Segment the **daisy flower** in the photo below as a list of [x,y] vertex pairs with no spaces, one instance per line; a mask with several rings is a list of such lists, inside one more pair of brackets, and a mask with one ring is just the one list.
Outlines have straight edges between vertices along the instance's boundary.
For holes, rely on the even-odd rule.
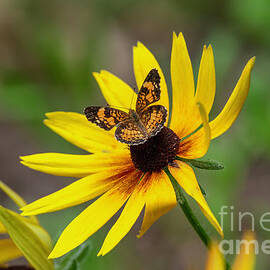
[[[48,233],[40,225],[36,217],[35,216],[27,217],[23,217],[17,213],[6,208],[0,205],[0,235],[6,238],[0,238],[0,269],[7,269],[1,267],[7,265],[11,261],[20,257],[25,257],[31,266],[20,266],[17,267],[21,269],[54,270],[53,262],[47,258],[51,250],[51,239]],[[10,197],[18,207],[23,207],[27,203],[15,192],[2,182],[0,180],[0,189]],[[10,238],[5,237],[7,234]],[[13,269],[17,269],[15,265]]]
[[[160,76],[161,97],[157,104],[162,105],[167,109],[171,116],[170,124],[166,122],[164,127],[157,135],[150,138],[146,143],[131,146],[118,142],[114,136],[114,130],[106,131],[87,121],[86,117],[82,114],[70,112],[54,112],[46,114],[47,118],[43,123],[71,143],[92,154],[76,155],[56,153],[36,154],[22,157],[22,164],[36,170],[54,175],[75,177],[81,179],[56,192],[38,200],[22,208],[23,215],[33,215],[55,211],[83,203],[99,196],[95,201],[78,215],[65,229],[62,233],[49,257],[54,258],[61,256],[78,246],[98,230],[107,222],[123,207],[121,214],[107,235],[98,255],[104,255],[117,245],[122,238],[130,231],[140,214],[144,209],[144,217],[138,237],[142,236],[157,219],[176,206],[176,198],[174,189],[164,169],[169,170],[170,174],[175,178],[183,190],[197,202],[206,217],[222,236],[222,229],[210,209],[201,191],[193,170],[186,161],[190,161],[204,156],[209,148],[210,140],[219,136],[229,129],[237,117],[243,105],[248,93],[250,84],[250,74],[255,61],[254,57],[247,63],[237,84],[229,100],[218,116],[209,123],[208,116],[214,100],[216,84],[213,52],[211,46],[204,46],[199,71],[196,90],[195,90],[192,66],[185,41],[182,33],[177,36],[174,32],[171,57],[172,106],[170,108],[166,81],[163,73],[153,54],[140,42],[133,49],[134,73],[139,90],[150,70],[156,69]],[[108,71],[93,74],[108,104],[121,107],[129,108],[134,93],[133,89]]]

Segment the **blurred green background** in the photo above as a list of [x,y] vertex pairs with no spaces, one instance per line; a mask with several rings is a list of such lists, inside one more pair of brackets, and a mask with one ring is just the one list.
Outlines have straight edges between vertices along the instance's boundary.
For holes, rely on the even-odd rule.
[[[249,58],[256,55],[256,62],[252,77],[250,93],[238,120],[226,134],[213,141],[207,157],[224,162],[226,168],[222,171],[196,171],[199,181],[207,192],[207,199],[217,218],[222,205],[234,206],[235,221],[239,212],[249,211],[254,214],[258,240],[270,239],[270,233],[261,229],[259,225],[259,218],[265,212],[270,212],[270,105],[269,77],[270,49],[270,2],[266,0],[179,1],[175,0],[165,1],[119,0],[114,1],[96,0],[88,1],[54,0],[43,1],[27,0],[0,0],[0,150],[0,178],[23,196],[29,202],[59,189],[71,183],[72,179],[50,176],[25,168],[19,164],[19,156],[41,152],[84,153],[66,142],[43,125],[44,113],[59,110],[81,112],[86,105],[106,104],[91,73],[103,69],[109,70],[135,87],[132,65],[132,48],[138,40],[144,43],[156,56],[169,80],[169,67],[172,32],[183,32],[190,52],[196,78],[203,45],[211,43],[214,49],[217,84],[217,90],[214,107],[209,118],[214,117],[223,107]],[[102,258],[95,256],[112,222],[110,222],[90,239],[89,258],[86,269],[178,269],[202,269],[205,262],[206,250],[180,210],[176,208],[161,219],[139,241],[135,236],[138,231],[140,222],[132,230],[111,253]],[[83,209],[83,205],[67,210],[40,216],[41,221],[55,239],[72,218]],[[239,239],[241,235],[236,221],[234,231],[230,230],[230,218],[225,219],[225,234],[227,239]],[[269,269],[270,264],[269,256],[259,254],[256,269]],[[216,234],[202,216],[198,207],[194,204],[195,211],[201,219],[209,232]],[[9,207],[9,200],[1,194],[1,203]],[[247,218],[245,223],[246,229],[251,227],[251,220]]]

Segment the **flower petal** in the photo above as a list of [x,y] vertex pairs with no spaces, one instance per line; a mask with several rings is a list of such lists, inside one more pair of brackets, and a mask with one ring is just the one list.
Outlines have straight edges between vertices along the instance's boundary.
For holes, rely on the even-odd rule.
[[95,72],[93,74],[97,82],[98,83],[103,95],[107,102],[110,106],[115,107],[119,106],[128,109],[130,108],[130,104],[132,100],[135,93],[132,88],[120,79],[108,71],[103,70],[99,73]]
[[39,237],[33,230],[29,228],[28,224],[28,220],[13,212],[0,206],[0,221],[3,223],[7,230],[9,235],[15,244],[21,251],[22,253],[33,267],[38,270],[47,270],[54,269],[52,262],[47,259],[49,251],[49,247],[45,245]]
[[116,151],[116,150],[111,153],[96,153],[88,155],[78,155],[55,153],[49,153],[35,154],[21,157],[22,160],[22,164],[28,167],[42,172],[59,176],[80,177],[84,177],[92,173],[96,173],[114,167],[123,166],[128,164],[131,162],[130,157],[128,150]]
[[211,132],[208,120],[208,116],[202,104],[198,103],[197,104],[201,116],[201,120],[203,124],[203,127],[189,137],[185,139],[180,142],[179,151],[178,155],[183,158],[192,159],[199,158],[205,155],[207,152],[209,148],[211,137]]
[[152,173],[151,178],[148,180],[150,184],[147,190],[146,195],[146,204],[144,217],[143,221],[138,237],[142,237],[143,235],[151,226],[158,218],[165,214],[170,210],[176,205],[176,199],[174,190],[167,176],[163,170],[161,173]]
[[254,234],[251,232],[246,232],[244,235],[243,239],[241,242],[240,250],[240,254],[237,256],[235,261],[232,267],[232,270],[253,270],[255,265],[255,248],[256,242]]
[[107,235],[101,248],[98,254],[98,256],[102,255],[103,256],[113,249],[130,230],[136,221],[140,214],[145,204],[145,192],[146,192],[144,187],[149,180],[148,174],[146,174],[136,187],[132,194],[128,200],[120,216]]
[[181,32],[178,37],[173,32],[173,42],[171,56],[171,69],[172,91],[172,113],[170,127],[181,139],[186,136],[195,130],[199,126],[196,126],[198,121],[199,117],[198,111],[196,109],[196,105],[194,95],[194,80],[192,67],[186,44]]
[[114,131],[105,131],[88,121],[84,115],[78,113],[68,112],[52,112],[45,115],[49,118],[44,120],[44,124],[68,141],[73,144],[87,151],[92,153],[106,151],[111,151],[119,147],[123,149],[123,145],[117,141],[114,137]]
[[150,70],[156,68],[158,71],[161,78],[160,84],[161,90],[161,96],[159,102],[158,100],[158,104],[165,106],[169,112],[169,103],[168,92],[165,78],[160,66],[152,53],[140,42],[138,42],[136,47],[135,45],[133,48],[133,64],[134,72],[137,84],[137,85],[139,91],[144,81]]
[[210,248],[206,265],[206,270],[224,270],[226,269],[224,259],[220,251],[219,250],[219,246],[215,243],[213,243]]
[[179,168],[171,167],[169,169],[174,178],[178,181],[179,185],[184,189],[186,193],[192,197],[199,205],[202,211],[211,224],[213,225],[220,234],[222,236],[223,236],[223,232],[221,227],[211,211],[201,191],[199,186],[195,175],[192,168],[190,166],[183,162],[179,161],[175,161],[179,166]]
[[250,82],[251,72],[253,68],[255,61],[255,56],[249,60],[244,69],[239,80],[238,81],[228,101],[221,112],[219,114],[214,120],[210,122],[211,132],[211,138],[213,139],[219,136],[228,130],[234,122],[238,116],[244,104],[246,98],[248,94],[250,86]]
[[3,234],[7,232],[7,231],[4,225],[0,222],[0,234]]
[[211,45],[209,45],[207,49],[205,45],[204,47],[200,65],[198,77],[197,87],[195,96],[195,100],[203,105],[205,109],[207,114],[209,114],[213,104],[215,95],[216,87],[215,71],[214,58],[213,51]]
[[122,167],[113,168],[113,170],[109,170],[90,175],[78,180],[64,188],[49,195],[31,203],[20,209],[23,211],[22,215],[35,215],[55,211],[76,205],[90,200],[100,195],[108,190],[118,182],[126,178],[127,171],[127,166]]
[[9,261],[20,257],[23,256],[22,253],[16,246],[11,239],[1,239],[0,242],[0,251],[1,249],[0,256],[0,265],[5,263]]
[[98,230],[121,208],[132,192],[140,178],[140,173],[136,171],[128,175],[126,179],[119,182],[119,185],[109,191],[103,195],[88,207],[69,224],[65,229],[58,240],[52,252],[49,256],[49,258],[54,258],[59,257],[63,255],[71,250],[75,248],[83,242]]

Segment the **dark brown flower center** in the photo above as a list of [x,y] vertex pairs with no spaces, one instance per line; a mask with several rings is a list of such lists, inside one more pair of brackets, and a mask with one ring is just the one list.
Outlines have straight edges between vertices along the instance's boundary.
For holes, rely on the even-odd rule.
[[162,127],[164,128],[156,135],[147,140],[144,144],[130,146],[131,157],[135,167],[143,172],[156,172],[160,171],[168,165],[168,164],[173,162],[177,153],[179,148],[180,140],[176,134],[170,129],[166,127]]

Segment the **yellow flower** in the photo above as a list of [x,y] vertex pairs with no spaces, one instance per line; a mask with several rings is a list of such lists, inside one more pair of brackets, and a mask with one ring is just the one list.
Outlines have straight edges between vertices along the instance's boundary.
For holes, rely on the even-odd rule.
[[[251,232],[246,232],[243,237],[243,239],[241,242],[240,251],[235,260],[235,261],[232,266],[231,270],[253,270],[255,265],[255,247],[254,243],[255,239],[254,234]],[[212,245],[209,252],[208,259],[206,265],[206,270],[226,270],[226,267],[224,259],[221,253],[217,244],[212,244]]]
[[[33,215],[55,211],[79,204],[101,196],[88,207],[65,228],[49,257],[53,258],[61,256],[79,245],[98,230],[125,204],[122,213],[107,235],[102,247],[97,255],[106,255],[128,233],[145,207],[144,218],[138,237],[142,236],[158,218],[166,213],[176,205],[176,199],[174,191],[169,179],[162,169],[168,166],[170,172],[175,178],[183,189],[197,202],[205,215],[222,236],[222,229],[210,209],[200,189],[192,168],[186,163],[175,159],[176,156],[188,159],[195,159],[204,156],[208,149],[210,141],[225,132],[232,124],[238,116],[249,90],[250,75],[255,59],[253,58],[248,62],[229,100],[217,118],[208,123],[208,116],[215,96],[215,71],[212,47],[204,47],[199,71],[197,87],[195,92],[193,73],[191,63],[184,38],[182,34],[173,34],[173,41],[171,59],[171,72],[173,103],[170,109],[166,81],[160,66],[150,51],[140,41],[134,48],[134,71],[138,88],[140,88],[149,71],[154,68],[158,70],[161,78],[161,98],[158,103],[166,107],[171,112],[171,123],[162,129],[158,134],[143,145],[128,148],[127,145],[119,143],[114,137],[114,131],[105,131],[87,121],[83,114],[68,112],[55,112],[46,114],[47,118],[43,123],[71,143],[93,154],[81,155],[75,155],[55,153],[36,154],[22,157],[22,164],[39,171],[55,175],[77,177],[81,179],[54,193],[38,200],[22,208],[23,215]],[[108,104],[129,108],[134,91],[126,83],[107,71],[93,73]],[[202,123],[204,127],[192,134]],[[147,153],[151,157],[146,159],[142,153]]]
[[[48,256],[51,250],[51,240],[49,235],[39,224],[38,220],[33,216],[29,218],[26,218],[12,211],[7,209],[0,205],[0,234],[4,235],[7,234],[11,237],[0,239],[0,266],[5,264],[14,259],[24,256],[33,267],[38,270],[54,270],[53,262],[47,259]],[[20,208],[26,205],[25,201],[21,197],[2,182],[0,180],[0,189],[6,193]]]

